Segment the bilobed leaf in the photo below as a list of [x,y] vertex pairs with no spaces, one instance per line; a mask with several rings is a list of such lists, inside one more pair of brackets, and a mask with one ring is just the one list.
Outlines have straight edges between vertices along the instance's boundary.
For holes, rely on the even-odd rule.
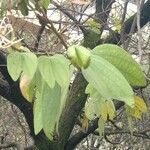
[[87,69],[82,69],[82,72],[85,78],[104,98],[108,100],[111,99],[115,99],[123,101],[130,106],[132,106],[134,103],[133,97],[133,93],[132,89],[125,78],[124,77],[114,66],[107,61],[101,57],[96,55],[92,55],[90,64]]
[[124,76],[127,80],[132,86],[144,86],[146,85],[146,81],[143,73],[140,67],[137,62],[133,59],[131,55],[129,54],[124,50],[120,47],[115,45],[109,44],[105,44],[98,46],[93,49],[92,54],[97,55],[104,58],[105,59],[115,66]]
[[[36,135],[40,132],[43,127],[42,112],[42,98],[43,94],[42,96],[43,93],[37,90],[36,93],[36,98],[34,102],[33,110],[34,116],[34,131]],[[42,88],[43,90],[43,87]]]
[[70,81],[70,74],[69,65],[70,65],[68,60],[62,55],[57,55],[59,54],[55,55],[52,57],[51,56],[51,61],[53,74],[55,78],[55,79],[60,86],[63,86],[67,84],[68,82],[69,79]]
[[12,78],[15,82],[18,78],[19,78],[22,71],[22,60],[21,56],[19,52],[12,52],[14,53],[10,53],[7,57],[7,67],[9,74]]
[[21,53],[22,61],[23,73],[27,75],[30,79],[32,79],[36,71],[37,67],[37,58],[35,54],[30,52],[24,52],[26,53]]
[[53,72],[52,63],[50,59],[50,57],[45,56],[41,56],[40,58],[39,56],[38,63],[38,67],[42,77],[49,86],[51,88],[53,88],[55,84],[55,78]]
[[55,88],[51,88],[45,83],[43,91],[42,102],[42,117],[43,125],[43,129],[47,137],[51,140],[53,139],[53,137],[54,131],[59,119],[59,113],[61,102],[61,90],[60,86],[56,83],[54,87]]

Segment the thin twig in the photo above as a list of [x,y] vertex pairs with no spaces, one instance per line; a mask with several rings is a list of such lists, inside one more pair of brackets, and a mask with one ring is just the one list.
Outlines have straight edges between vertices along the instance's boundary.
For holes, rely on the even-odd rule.
[[139,62],[141,62],[142,58],[142,34],[140,24],[140,20],[141,10],[140,12],[141,8],[141,5],[143,0],[137,0],[137,29],[138,41],[137,46],[139,53]]
[[52,0],[52,4],[62,12],[67,16],[74,22],[76,26],[78,26],[84,35],[86,35],[86,33],[87,33],[85,28],[83,27],[85,26],[80,26],[80,22],[67,11],[65,11],[67,10],[55,2],[53,1]]
[[127,10],[127,5],[128,7],[129,0],[126,0],[125,4],[124,5],[123,13],[121,23],[122,26],[121,31],[120,39],[121,43],[124,43],[124,37],[125,39],[124,32],[124,25],[125,19],[127,12],[126,14]]
[[61,42],[66,49],[68,48],[68,47],[62,36],[59,34],[54,26],[52,21],[51,20],[47,18],[47,17],[43,12],[43,16],[42,16],[38,14],[37,15],[40,20],[42,20],[40,21],[48,24],[46,26],[54,32]]
[[34,48],[36,50],[38,50],[39,43],[41,39],[42,35],[43,31],[44,32],[46,24],[45,26],[45,24],[41,24],[41,27],[38,32],[37,36],[36,40],[37,38]]

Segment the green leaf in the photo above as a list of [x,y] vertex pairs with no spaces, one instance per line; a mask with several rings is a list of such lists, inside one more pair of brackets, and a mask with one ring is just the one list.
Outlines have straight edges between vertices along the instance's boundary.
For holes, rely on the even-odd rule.
[[40,72],[38,68],[37,69],[34,76],[32,80],[34,80],[36,88],[36,90],[41,91],[42,91],[43,78],[42,77]]
[[100,139],[101,139],[104,134],[105,128],[105,121],[100,117],[98,121],[98,128]]
[[[90,97],[94,100],[98,100],[103,99],[101,94],[90,84],[88,84],[86,88],[86,89],[85,93],[90,95]],[[106,100],[106,99],[105,98],[105,100]]]
[[43,127],[42,120],[42,96],[43,92],[42,94],[41,92],[37,90],[36,93],[36,101],[35,99],[33,108],[34,118],[34,131],[36,135],[40,132]]
[[[60,103],[60,107],[59,111],[58,118],[61,116],[64,106],[65,106],[68,93],[69,86],[70,82],[68,82],[65,86],[61,86],[61,94]],[[58,122],[56,126],[56,130],[58,133]]]
[[19,52],[12,52],[14,53],[10,53],[7,57],[7,68],[10,75],[15,82],[18,78],[19,78],[22,71],[22,60],[21,56]]
[[143,73],[140,67],[137,62],[133,59],[131,55],[129,54],[124,50],[120,47],[115,45],[109,44],[105,44],[98,46],[93,49],[92,54],[97,55],[102,57],[108,61],[112,64],[122,73],[129,83],[133,86],[144,86],[146,85],[146,81]]
[[22,15],[27,16],[28,14],[28,2],[29,4],[28,0],[20,0],[19,4],[18,5],[19,8],[22,14]]
[[70,46],[67,51],[67,55],[73,65],[78,68],[87,68],[90,62],[90,53],[89,49],[86,48],[82,46],[76,45],[72,45],[74,46]]
[[86,93],[90,95],[90,97],[88,101],[86,102],[85,107],[85,111],[86,117],[90,120],[94,119],[95,117],[99,117],[100,115],[101,104],[105,102],[106,99],[105,99],[98,93],[96,89],[95,90],[91,84],[88,84],[86,88]]
[[108,118],[112,120],[115,117],[116,113],[116,112],[113,101],[111,100],[107,100],[100,95],[98,91],[89,84],[88,85],[86,89],[86,94],[87,92],[90,96],[90,99],[86,102],[85,107],[85,113],[89,119],[89,120],[94,119],[94,116],[100,117],[101,115],[101,117],[105,122]]
[[32,79],[36,71],[37,67],[37,58],[35,54],[30,52],[24,52],[26,53],[21,53],[22,57],[23,72],[25,74],[31,78]]
[[42,115],[43,125],[43,129],[47,137],[51,140],[52,140],[55,128],[55,127],[57,124],[59,120],[59,112],[61,103],[60,99],[61,101],[61,90],[60,86],[56,83],[54,87],[55,88],[51,88],[46,84],[44,85],[42,101]]
[[[69,72],[69,80],[64,84],[66,85],[61,86],[61,104],[59,113],[59,117],[60,117],[64,107],[66,103],[66,100],[68,95],[68,91],[70,83],[70,78],[72,77],[74,68],[75,67],[71,66],[68,68],[70,69]],[[56,126],[56,131],[58,131],[58,126]]]
[[134,103],[133,97],[133,93],[132,89],[125,78],[124,77],[114,66],[107,61],[101,57],[96,55],[92,55],[90,64],[87,69],[82,69],[82,72],[86,80],[107,100],[111,99],[115,99],[123,101],[130,106],[132,106]]
[[100,104],[99,101],[94,99],[91,99],[87,101],[85,105],[85,113],[86,117],[90,120],[94,119],[95,117],[99,117],[100,115],[100,106],[99,108]]
[[50,5],[51,0],[42,0],[40,1],[42,5],[45,9],[48,9],[49,3]]
[[40,72],[42,76],[42,77],[49,86],[51,88],[53,88],[55,84],[55,78],[53,72],[52,63],[50,57],[45,56],[41,56],[40,58],[39,56],[38,63],[38,67]]
[[100,38],[100,32],[98,32],[92,29],[87,29],[87,32],[84,38],[84,43],[82,44],[87,46],[85,47],[88,47],[92,49],[93,48],[98,45],[96,44],[99,42]]
[[63,86],[67,84],[68,82],[69,79],[70,81],[70,76],[69,65],[70,65],[68,60],[62,55],[57,55],[59,54],[55,55],[52,57],[51,58],[52,68],[53,74],[55,78],[55,79],[60,86]]

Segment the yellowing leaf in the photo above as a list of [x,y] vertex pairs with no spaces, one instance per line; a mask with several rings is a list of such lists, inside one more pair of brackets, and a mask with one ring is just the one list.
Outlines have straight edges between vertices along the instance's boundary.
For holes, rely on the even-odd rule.
[[90,19],[87,21],[87,24],[91,30],[92,30],[97,33],[99,33],[101,27],[102,27],[100,23],[99,24],[96,20]]
[[13,47],[14,48],[18,50],[19,50],[22,45],[21,41],[17,41],[19,42],[15,43],[12,45]]
[[135,104],[133,108],[132,108],[128,106],[126,106],[126,111],[128,116],[131,117],[132,116],[138,119],[141,119],[142,113],[146,112],[147,110],[147,108],[145,103],[143,99],[137,96],[134,96],[134,98]]
[[116,112],[113,102],[110,100],[109,101],[107,100],[108,101],[103,101],[101,104],[100,108],[100,112],[101,118],[105,121],[107,121],[107,117],[108,118],[112,120],[115,116]]
[[138,119],[141,119],[142,112],[139,110],[135,108],[134,107],[134,112],[133,116]]
[[116,18],[114,19],[115,23],[116,32],[117,30],[119,34],[121,31],[122,26],[121,22],[122,21]]
[[101,104],[100,114],[102,119],[105,121],[107,121],[107,114],[108,116],[107,111],[107,106],[105,102]]
[[147,111],[147,107],[143,99],[137,96],[134,96],[135,103],[135,107],[141,111],[142,112],[146,112]]
[[31,82],[31,78],[30,80],[27,75],[22,75],[22,77],[20,79],[20,88],[21,92],[24,97],[25,98],[30,102],[32,102],[32,96],[30,95],[29,86]]
[[110,120],[113,120],[114,116],[115,118],[116,112],[115,107],[113,102],[111,101],[106,101],[107,109],[107,113],[108,115]]
[[88,118],[84,115],[82,121],[81,120],[82,124],[82,127],[83,131],[87,131],[89,123],[89,122]]

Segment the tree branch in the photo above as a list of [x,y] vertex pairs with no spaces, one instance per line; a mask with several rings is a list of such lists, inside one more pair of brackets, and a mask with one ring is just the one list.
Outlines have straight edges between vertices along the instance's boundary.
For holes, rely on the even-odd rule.
[[[148,0],[144,5],[141,11],[140,18],[140,26],[141,28],[145,25],[150,21],[150,14],[149,16],[150,8],[150,0]],[[135,17],[137,14],[136,13],[128,19],[124,24],[124,33],[129,34],[130,32],[131,26]],[[135,25],[135,28],[133,33],[135,33],[137,30],[137,25]]]
[[7,70],[6,63],[6,57],[2,52],[1,50],[0,53],[0,71],[3,76],[4,77],[6,81],[0,80],[0,95],[2,96],[19,108],[21,111],[25,116],[27,122],[31,130],[31,134],[34,135],[33,124],[33,116],[32,107],[31,103],[30,103],[26,100],[24,99],[22,95],[19,87],[19,83],[18,82],[14,82],[11,78]]
[[107,19],[111,10],[111,8],[112,4],[116,1],[114,0],[104,0],[106,1],[100,0],[96,0],[95,4],[96,6],[96,17],[98,22],[103,26],[105,26],[105,24],[107,21]]
[[6,99],[10,99],[10,88],[9,84],[5,81],[4,80],[0,80],[0,95],[6,98]]
[[[52,30],[59,39],[64,47],[67,49],[68,47],[62,36],[59,34],[54,26],[52,21],[51,20],[47,18],[47,17],[43,12],[43,16],[42,16],[38,14],[36,14],[38,17],[41,23],[42,21],[44,25],[45,23],[47,27]],[[50,26],[49,27],[49,25],[50,25]]]
[[[46,25],[41,23],[41,28],[39,30],[36,38],[36,42],[34,48],[37,52],[38,48],[42,35],[43,31],[44,32]],[[39,21],[40,21],[40,20],[39,19]]]
[[[67,149],[74,147],[79,143],[86,137],[91,133],[98,127],[98,123],[96,122],[99,120],[94,120],[90,126],[89,127],[88,131],[85,133],[81,131],[80,132],[76,134],[68,140],[68,143],[66,145]],[[147,14],[149,14],[150,6],[150,0],[148,0],[144,5],[142,10],[141,12],[141,28],[150,20],[150,16]],[[110,37],[105,40],[106,43],[112,43],[117,44],[120,40],[120,34],[119,34],[115,32],[114,31],[113,37]],[[129,32],[128,28],[130,29],[132,25],[133,20],[134,22],[134,17],[132,17],[136,15],[136,14],[134,15],[125,22],[124,27],[124,32],[127,33]],[[115,104],[119,106],[115,106],[117,107],[121,107],[119,102],[119,104]],[[136,30],[138,29],[134,30],[134,32],[138,31]],[[142,22],[142,21],[144,18],[144,22]],[[118,38],[113,38],[115,36]]]
[[10,76],[7,70],[6,63],[6,55],[4,54],[2,49],[0,49],[0,71],[3,76],[8,83],[10,84],[14,83],[14,82]]
[[[132,135],[131,132],[127,130],[122,131],[124,130],[120,131],[105,131],[105,135],[107,136],[112,135],[123,134],[127,134],[135,136],[135,137],[139,137],[147,139],[150,139],[150,136],[146,133],[149,132],[150,132],[150,129],[142,131],[139,132],[135,131],[134,130]],[[98,132],[94,132],[94,135],[98,135],[99,137],[99,133]]]
[[76,77],[73,83],[67,100],[65,108],[61,116],[59,125],[59,133],[60,135],[59,140],[61,141],[62,147],[65,145],[75,124],[77,118],[85,104],[87,97],[87,95],[85,93],[85,89],[87,85],[87,81],[86,81],[80,71],[76,76]]
[[18,150],[24,150],[24,148],[21,144],[13,142],[13,143],[0,144],[0,149],[5,148],[10,148],[14,147]]
[[[98,118],[97,118],[92,121],[91,122],[89,125],[87,132],[85,132],[81,131],[75,134],[74,136],[70,137],[70,139],[68,141],[66,150],[74,149],[76,146],[78,144],[86,137],[90,134],[94,132],[98,127]],[[122,107],[124,104],[125,103],[121,102],[117,101],[119,102],[115,103],[116,110]]]
[[67,11],[65,10],[67,9],[62,6],[53,1],[52,0],[52,4],[62,12],[74,22],[76,26],[78,26],[84,35],[86,35],[87,32],[83,25],[80,25],[80,22]]
[[0,144],[0,149],[9,148],[14,148],[14,147],[18,150],[32,150],[36,147],[34,145],[28,146],[26,147],[21,144],[17,142],[9,142],[11,143]]

